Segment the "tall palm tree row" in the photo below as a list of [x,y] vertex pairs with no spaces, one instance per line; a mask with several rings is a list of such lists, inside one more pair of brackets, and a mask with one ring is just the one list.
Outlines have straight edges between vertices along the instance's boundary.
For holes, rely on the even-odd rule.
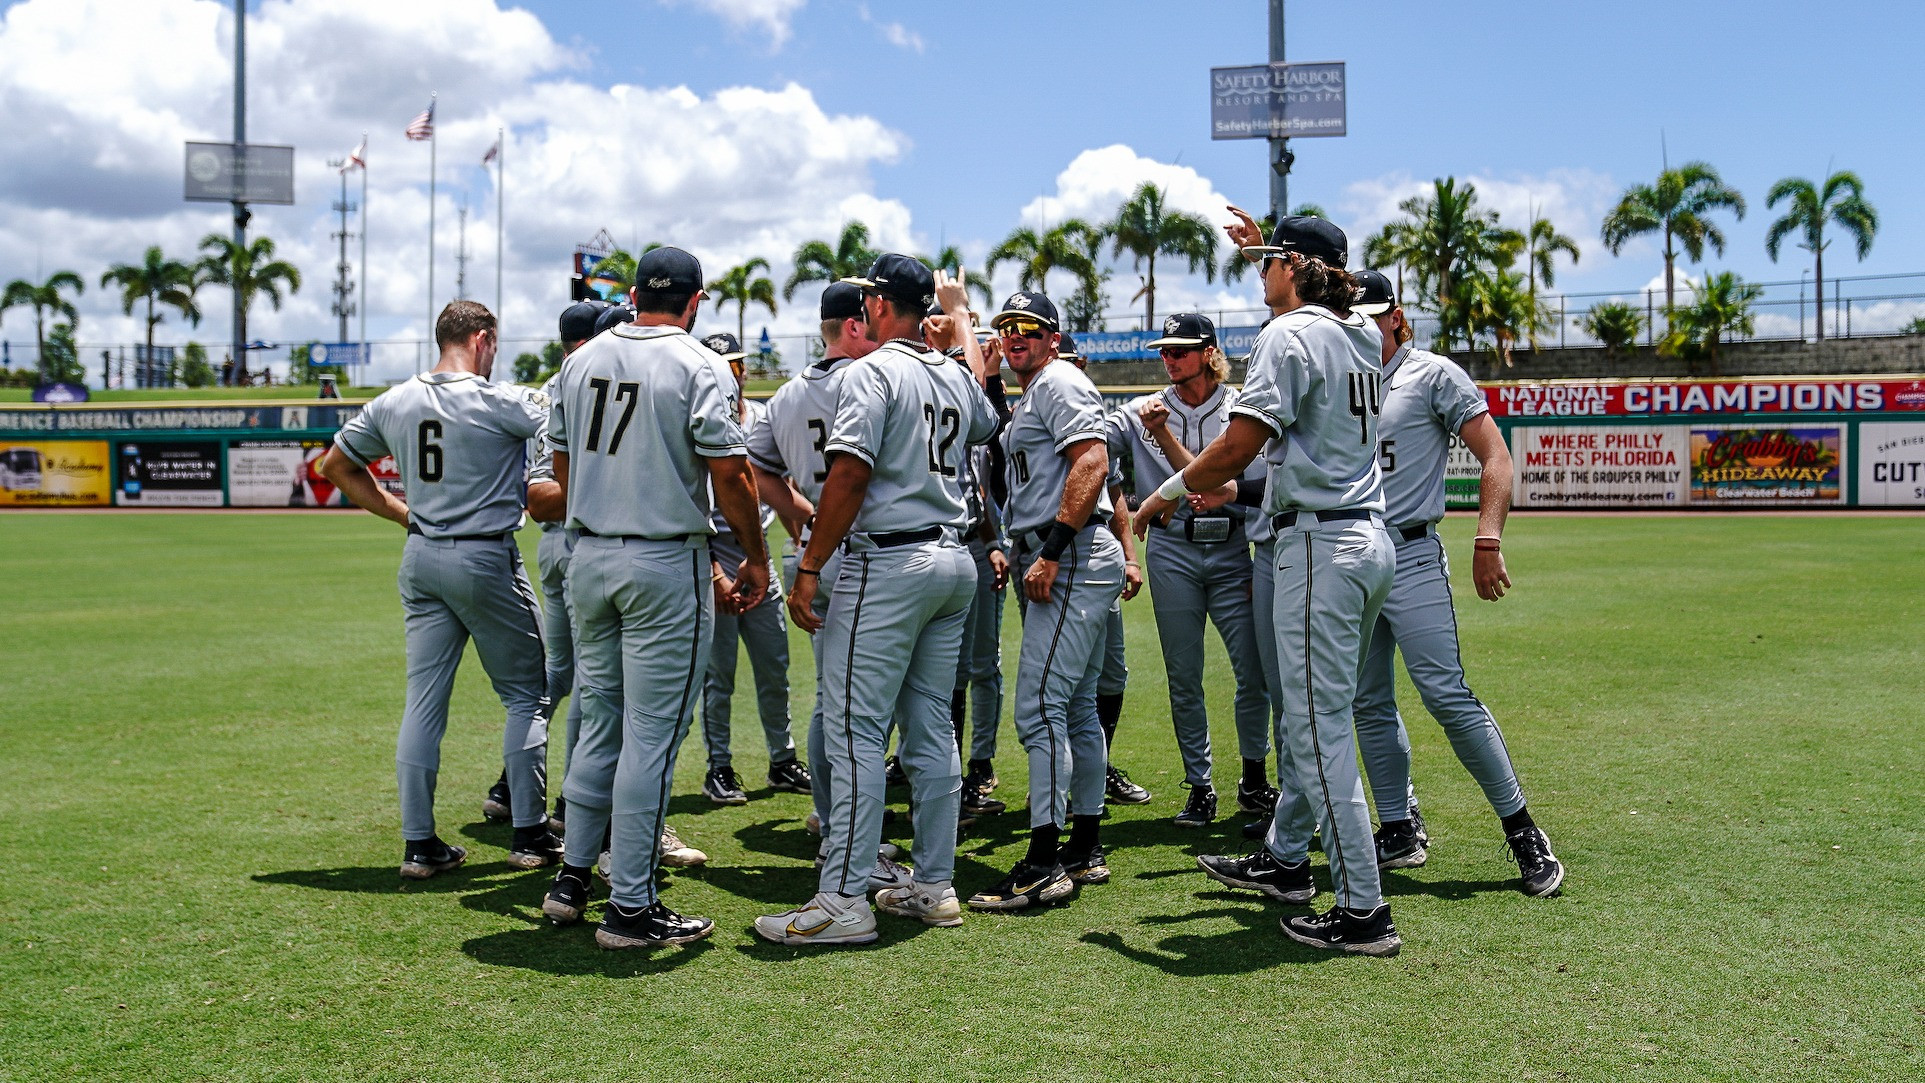
[[34,312],[37,354],[43,372],[47,370],[47,340],[45,317],[49,311],[66,318],[69,329],[77,322],[77,310],[64,294],[67,290],[76,295],[84,293],[85,283],[75,272],[56,271],[43,282],[37,284],[25,279],[17,279],[7,284],[0,294],[0,319],[6,310],[15,307],[31,307]]
[[248,374],[246,362],[247,316],[257,298],[264,295],[277,312],[284,301],[283,288],[288,295],[298,292],[302,281],[300,271],[289,262],[275,258],[275,244],[269,237],[257,237],[243,247],[224,234],[210,233],[202,241],[200,246],[205,255],[209,283],[236,288],[240,310],[238,322],[241,342],[235,344],[234,370],[236,382],[244,385]]
[[1784,178],[1773,185],[1767,196],[1767,209],[1775,208],[1781,201],[1787,204],[1785,213],[1771,224],[1766,235],[1766,252],[1775,263],[1785,237],[1795,234],[1802,238],[1797,247],[1813,253],[1817,319],[1817,340],[1823,340],[1823,253],[1829,242],[1824,239],[1825,225],[1835,223],[1854,239],[1857,257],[1861,262],[1869,252],[1878,227],[1877,210],[1863,198],[1863,183],[1855,173],[1841,170],[1830,175],[1821,186],[1801,178]]
[[880,253],[872,247],[870,229],[861,221],[851,221],[844,224],[835,243],[818,240],[806,241],[797,248],[792,258],[793,270],[783,287],[782,294],[785,301],[792,300],[798,288],[812,282],[832,283],[847,277],[858,276],[866,272]]
[[751,304],[763,305],[773,317],[777,310],[775,284],[768,277],[758,277],[758,272],[767,272],[770,268],[768,261],[760,257],[753,257],[742,264],[732,267],[707,285],[707,290],[714,295],[718,310],[723,304],[734,303],[738,309],[738,340],[746,342],[746,309]]
[[1218,228],[1201,216],[1168,208],[1164,190],[1146,181],[1122,205],[1107,228],[1115,257],[1128,251],[1136,265],[1148,264],[1143,287],[1138,295],[1145,300],[1145,330],[1155,327],[1156,258],[1161,255],[1185,261],[1192,274],[1201,269],[1207,281],[1214,281],[1217,266]]
[[1102,229],[1082,219],[1073,218],[1039,233],[1027,226],[1017,228],[988,253],[986,271],[992,276],[999,265],[1012,262],[1016,266],[1019,289],[1048,293],[1048,277],[1051,271],[1065,272],[1077,280],[1079,286],[1098,279],[1100,274],[1090,250],[1101,246]]
[[1653,233],[1662,234],[1667,314],[1675,305],[1675,267],[1678,244],[1693,262],[1701,262],[1707,245],[1722,256],[1726,237],[1711,217],[1714,211],[1728,210],[1741,221],[1747,209],[1742,193],[1725,184],[1715,169],[1702,161],[1692,161],[1676,169],[1664,169],[1653,184],[1636,184],[1624,191],[1616,207],[1604,217],[1601,228],[1602,241],[1615,257],[1632,238]]
[[[115,264],[102,275],[101,286],[117,285],[121,288],[122,314],[131,315],[136,304],[144,300],[147,356],[153,357],[155,328],[165,317],[156,311],[157,304],[173,307],[196,327],[203,316],[195,298],[196,270],[194,264],[166,257],[159,246],[149,246],[138,264]],[[203,266],[202,275],[210,273]]]

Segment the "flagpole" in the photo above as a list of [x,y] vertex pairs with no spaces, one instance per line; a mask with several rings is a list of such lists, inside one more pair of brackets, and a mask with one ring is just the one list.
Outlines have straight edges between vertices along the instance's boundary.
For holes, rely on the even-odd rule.
[[[360,305],[359,336],[363,366],[361,371],[364,375],[370,370],[365,367],[370,360],[367,343],[367,312],[370,302],[370,291],[367,274],[368,188],[367,164],[364,157],[361,166],[363,176],[361,205],[360,276],[362,296]],[[366,146],[367,132],[363,132],[362,146]]]
[[[438,145],[437,133],[433,125],[433,112],[438,93],[431,93],[430,126],[429,138],[431,149],[431,176],[429,210],[428,271],[428,310],[426,336],[427,342],[431,344],[434,339],[435,311],[434,276],[435,256],[435,222],[436,176]],[[417,372],[423,367],[418,361]]]
[[503,314],[503,247],[505,236],[505,221],[503,217],[505,202],[504,186],[505,182],[505,129],[498,128],[496,159],[497,173],[497,284],[495,313],[497,320],[497,342],[500,340],[499,327]]

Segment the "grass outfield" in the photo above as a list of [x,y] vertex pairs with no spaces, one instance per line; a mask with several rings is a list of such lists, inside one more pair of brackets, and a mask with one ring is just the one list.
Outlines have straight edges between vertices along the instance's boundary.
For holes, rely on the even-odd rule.
[[[1918,1079],[1925,1068],[1919,705],[1925,686],[1925,572],[1917,518],[1515,518],[1506,547],[1519,590],[1496,606],[1458,595],[1470,676],[1504,726],[1536,813],[1571,871],[1562,898],[1530,901],[1517,893],[1493,816],[1409,691],[1417,782],[1434,840],[1429,866],[1385,878],[1407,946],[1393,961],[1332,957],[1292,945],[1275,926],[1290,909],[1217,888],[1193,869],[1195,854],[1244,850],[1235,814],[1201,833],[1169,825],[1182,799],[1148,599],[1127,605],[1133,682],[1116,758],[1157,796],[1106,825],[1115,878],[1062,910],[970,917],[957,929],[929,929],[884,915],[876,947],[815,955],[758,942],[751,917],[799,902],[813,890],[805,797],[754,791],[746,808],[716,809],[700,797],[700,737],[681,756],[672,821],[713,860],[671,880],[670,905],[717,919],[716,936],[688,949],[602,953],[588,928],[551,929],[537,910],[548,875],[507,868],[508,830],[479,823],[478,800],[498,769],[498,711],[472,653],[463,669],[441,775],[443,833],[474,851],[465,869],[402,887],[391,755],[404,678],[395,574],[402,535],[364,515],[14,515],[0,517],[9,681],[0,705],[0,1079],[890,1079],[1723,1080]],[[1004,814],[964,848],[957,879],[965,893],[998,876],[1021,851],[1020,814]],[[758,783],[763,765],[747,687],[736,699],[738,769]],[[1235,750],[1222,657],[1213,640],[1211,697],[1220,762]],[[1021,805],[1023,761],[1005,723],[999,795]],[[1453,518],[1447,536],[1466,567],[1471,523]],[[807,665],[792,702],[807,717]]]

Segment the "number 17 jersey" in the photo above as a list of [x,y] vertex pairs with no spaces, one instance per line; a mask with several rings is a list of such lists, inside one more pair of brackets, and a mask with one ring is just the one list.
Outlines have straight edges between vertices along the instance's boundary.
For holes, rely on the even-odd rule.
[[729,397],[720,384],[718,357],[679,327],[624,324],[596,337],[567,358],[557,378],[546,439],[552,451],[568,454],[567,526],[600,535],[658,538],[712,533],[707,469],[702,459],[746,455],[746,446]]
[[858,533],[893,533],[946,525],[960,531],[969,524],[963,487],[969,446],[986,443],[996,431],[997,417],[969,369],[933,350],[901,340],[892,340],[849,369],[844,376],[827,454],[853,454],[872,466],[871,481],[852,529]]

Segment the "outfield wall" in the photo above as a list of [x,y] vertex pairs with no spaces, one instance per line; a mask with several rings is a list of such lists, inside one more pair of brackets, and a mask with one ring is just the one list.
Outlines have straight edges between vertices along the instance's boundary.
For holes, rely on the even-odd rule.
[[[1925,376],[1714,380],[1584,380],[1482,384],[1514,460],[1514,506],[1520,509],[1763,508],[1925,507]],[[326,507],[346,503],[314,467],[336,431],[360,410],[361,402],[320,404],[0,405],[0,507]],[[1466,448],[1457,445],[1446,476],[1450,507],[1475,508],[1481,470]],[[1104,388],[1113,405],[1156,388]],[[400,488],[390,459],[375,466],[383,483]]]

